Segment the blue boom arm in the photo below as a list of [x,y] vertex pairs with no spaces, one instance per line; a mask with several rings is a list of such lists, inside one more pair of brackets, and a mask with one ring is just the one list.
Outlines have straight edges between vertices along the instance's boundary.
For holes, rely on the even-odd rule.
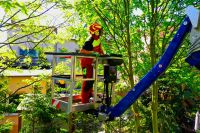
[[113,107],[108,113],[110,119],[112,119],[121,115],[133,104],[144,91],[149,88],[152,83],[164,72],[170,63],[174,56],[177,52],[181,44],[188,32],[190,32],[192,25],[190,21],[189,17],[186,17],[181,25],[179,29],[175,35],[173,39],[170,43],[168,47],[161,58],[159,62],[142,78],[139,83],[135,85],[135,87],[130,90],[124,98],[120,100],[118,104]]

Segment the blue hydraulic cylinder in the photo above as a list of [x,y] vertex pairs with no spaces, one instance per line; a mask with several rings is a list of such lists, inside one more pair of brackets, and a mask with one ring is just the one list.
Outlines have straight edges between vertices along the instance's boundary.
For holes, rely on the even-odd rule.
[[177,52],[181,44],[188,32],[190,32],[192,25],[190,21],[189,17],[186,17],[181,25],[179,29],[175,35],[173,39],[170,43],[168,47],[161,58],[159,62],[155,65],[154,66],[135,86],[135,87],[130,90],[125,97],[120,100],[118,104],[113,107],[109,113],[108,111],[109,118],[112,119],[121,115],[133,104],[144,91],[149,88],[152,83],[164,72],[170,63],[174,56]]

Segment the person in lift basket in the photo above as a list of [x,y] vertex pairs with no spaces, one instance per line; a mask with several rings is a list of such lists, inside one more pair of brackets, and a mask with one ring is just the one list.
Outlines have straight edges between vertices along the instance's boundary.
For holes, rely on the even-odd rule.
[[[102,27],[101,25],[97,23],[92,23],[89,28],[90,36],[84,44],[80,51],[80,53],[86,54],[90,54],[103,55],[104,53],[101,42],[100,38],[102,34]],[[82,98],[82,103],[88,103],[91,96],[92,98],[93,94],[93,85],[94,81],[83,81],[82,86],[81,96]],[[93,69],[92,62],[93,64],[93,59],[89,58],[82,58],[80,62],[81,64],[82,69],[84,77],[85,78],[92,78],[93,76]]]

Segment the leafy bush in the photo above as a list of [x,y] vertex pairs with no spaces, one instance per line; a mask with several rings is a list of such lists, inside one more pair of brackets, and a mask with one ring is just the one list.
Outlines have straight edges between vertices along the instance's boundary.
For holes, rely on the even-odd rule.
[[11,129],[12,125],[12,123],[7,121],[3,123],[2,124],[4,117],[0,115],[0,133],[9,133]]
[[66,115],[64,113],[62,114],[61,112],[51,105],[51,99],[44,95],[40,94],[33,94],[31,95],[27,95],[26,98],[26,102],[22,103],[22,106],[25,107],[25,111],[22,112],[23,123],[22,132],[27,132],[44,133],[48,132],[49,133],[58,133],[67,131]]
[[93,133],[97,133],[100,129],[101,131],[101,124],[102,124],[98,119],[97,117],[96,119],[93,113],[94,112],[87,113],[83,112],[79,112],[75,114],[75,118],[74,123],[75,128],[74,132],[77,133],[88,133],[86,132],[90,133],[88,132]]
[[0,85],[0,133],[9,133],[10,129],[11,131],[12,123],[6,121],[5,123],[4,119],[3,114],[4,113],[16,112],[16,105],[12,103],[10,104],[7,103],[6,97],[8,93],[7,82],[7,81],[3,76],[1,77],[0,78],[0,82],[1,80]]

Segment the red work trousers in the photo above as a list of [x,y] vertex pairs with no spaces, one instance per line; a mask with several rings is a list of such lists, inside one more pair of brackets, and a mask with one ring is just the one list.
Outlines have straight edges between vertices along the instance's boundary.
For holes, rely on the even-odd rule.
[[[93,94],[93,85],[94,81],[84,81],[82,85],[82,90],[81,94],[82,98],[82,103],[88,103],[91,96],[92,98]],[[93,76],[93,67],[92,65],[93,59],[89,58],[84,58],[82,59],[81,60],[81,66],[84,72],[85,70],[86,72],[86,73],[84,77],[85,78],[92,78]],[[103,54],[104,54],[102,49],[101,48],[101,44],[95,47],[93,47],[93,51],[97,52],[102,55]]]
[[[92,98],[93,94],[93,85],[94,81],[83,81],[82,88],[81,96],[82,98],[82,103],[88,103],[91,96]],[[83,69],[82,67],[83,71],[86,71],[86,75],[85,73],[84,78],[92,78],[93,76],[93,67],[92,65],[89,65],[85,66]]]

